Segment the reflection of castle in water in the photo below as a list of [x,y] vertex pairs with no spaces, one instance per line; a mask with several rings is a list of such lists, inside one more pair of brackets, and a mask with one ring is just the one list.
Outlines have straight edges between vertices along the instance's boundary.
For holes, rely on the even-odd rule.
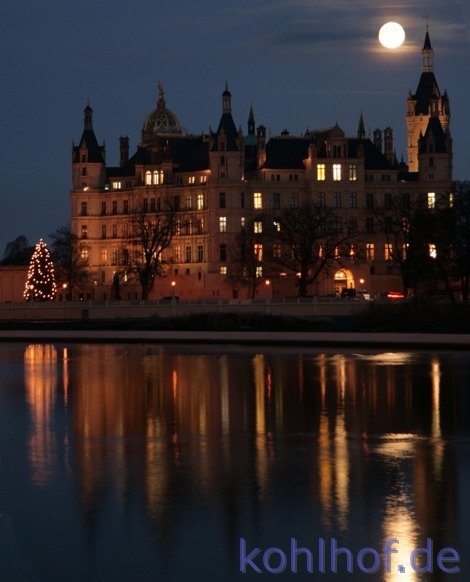
[[31,433],[28,444],[32,478],[34,482],[43,485],[47,484],[51,478],[51,473],[57,461],[57,437],[53,429],[53,411],[55,403],[58,377],[57,362],[57,351],[53,345],[31,344],[25,349],[24,360],[26,398],[30,412],[32,424]]
[[[356,358],[345,355],[277,353],[239,353],[206,355],[195,352],[177,353],[157,346],[74,346],[68,367],[74,382],[69,396],[72,408],[74,453],[81,496],[92,521],[103,519],[103,507],[109,494],[118,499],[124,513],[135,510],[135,502],[149,519],[163,545],[179,527],[197,527],[201,519],[221,521],[230,547],[262,518],[263,522],[279,519],[279,511],[292,515],[306,515],[322,536],[355,536],[363,546],[369,533],[356,531],[367,524],[385,538],[402,536],[403,548],[418,546],[426,536],[438,541],[456,518],[458,500],[456,459],[446,452],[446,438],[458,432],[458,383],[448,361],[429,356],[427,374],[409,353]],[[440,378],[444,374],[447,379],[444,391]]]

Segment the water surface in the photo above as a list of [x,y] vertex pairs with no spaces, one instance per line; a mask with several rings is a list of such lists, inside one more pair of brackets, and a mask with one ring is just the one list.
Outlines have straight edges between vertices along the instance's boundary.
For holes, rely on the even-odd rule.
[[[469,580],[470,545],[466,529],[470,519],[468,492],[470,488],[470,354],[464,353],[358,351],[354,353],[303,349],[196,346],[61,344],[0,344],[0,581],[196,581],[213,582],[252,579],[257,575],[249,563],[244,574],[240,573],[240,539],[246,540],[246,552],[261,548],[253,563],[270,577],[285,553],[287,566],[275,579],[313,580]],[[409,564],[412,550],[426,546],[428,538],[433,540],[433,573],[417,574]],[[437,564],[437,553],[444,547],[454,548],[461,556],[459,576],[445,575]],[[367,546],[380,554],[380,569],[369,575],[357,564],[358,553]],[[337,574],[332,573],[331,539],[352,552],[353,574],[347,574],[346,554],[337,556]],[[291,540],[311,551],[313,573],[307,573],[307,554],[297,556],[297,574],[291,572]],[[389,573],[384,573],[384,545],[389,538],[397,539]],[[363,568],[371,567],[375,555],[371,551],[362,561]],[[325,542],[323,574],[319,546]],[[263,555],[270,547],[275,549],[264,565]],[[426,567],[424,552],[414,566]]]

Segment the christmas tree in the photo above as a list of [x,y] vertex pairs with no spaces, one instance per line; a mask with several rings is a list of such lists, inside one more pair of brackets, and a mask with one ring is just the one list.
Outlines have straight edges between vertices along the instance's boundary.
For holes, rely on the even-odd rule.
[[24,296],[27,301],[47,301],[54,300],[56,293],[56,285],[54,277],[54,267],[50,253],[45,242],[41,239],[36,245],[30,263],[27,280],[24,293]]

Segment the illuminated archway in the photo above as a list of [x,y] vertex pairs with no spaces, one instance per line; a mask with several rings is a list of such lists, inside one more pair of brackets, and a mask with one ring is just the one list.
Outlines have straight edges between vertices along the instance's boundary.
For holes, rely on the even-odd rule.
[[352,274],[350,270],[346,269],[341,269],[336,272],[334,278],[334,288],[335,294],[340,294],[343,288],[354,288],[354,279]]

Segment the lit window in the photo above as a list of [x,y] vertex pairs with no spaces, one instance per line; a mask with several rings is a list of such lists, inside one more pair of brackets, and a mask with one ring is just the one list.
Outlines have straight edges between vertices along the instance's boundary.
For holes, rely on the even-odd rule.
[[254,245],[254,255],[257,261],[262,261],[263,255],[263,245],[259,243]]
[[276,221],[273,222],[274,231],[276,232],[280,232],[281,228],[281,226],[280,222]]
[[181,250],[179,245],[175,245],[174,250],[174,262],[176,263],[180,263],[181,261]]
[[262,209],[262,193],[257,192],[253,194],[253,205],[255,209]]
[[263,270],[262,266],[257,266],[256,269],[256,274],[255,272],[256,278],[262,278],[263,274]]
[[384,246],[384,259],[387,260],[392,260],[393,256],[393,251],[392,244],[388,243],[387,242]]
[[429,257],[433,259],[436,259],[437,257],[437,252],[436,245],[432,243],[431,242],[428,246],[429,253]]
[[195,176],[189,176],[188,179],[188,183],[191,184],[195,184]]
[[200,178],[200,183],[203,184],[207,182],[207,176],[205,175],[201,175]]
[[374,243],[366,243],[366,259],[369,261],[374,261],[375,259],[375,247]]
[[197,197],[197,209],[199,210],[203,210],[204,208],[204,195],[202,194],[198,194]]
[[254,221],[253,225],[254,227],[254,233],[262,233],[263,229],[263,226],[262,221]]
[[219,267],[219,271],[220,275],[227,275],[227,266],[224,265]]
[[245,229],[246,224],[246,220],[245,217],[241,217],[240,220],[240,222],[241,230]]
[[106,264],[107,266],[107,250],[108,249],[105,248],[101,249],[101,265],[105,266]]
[[326,256],[326,252],[325,245],[320,245],[319,248],[318,257],[324,259]]
[[339,259],[341,256],[341,247],[340,245],[336,245],[334,249],[334,257],[335,259]]
[[428,209],[434,209],[435,207],[435,194],[434,192],[430,192],[429,194],[428,192],[427,199]]
[[219,217],[219,232],[224,233],[227,231],[227,218],[225,217]]
[[322,181],[326,180],[326,169],[325,164],[317,164],[317,181]]
[[88,238],[87,225],[82,225],[81,228],[81,237],[82,239],[86,239]]
[[357,165],[355,164],[349,164],[349,171],[348,173],[349,181],[356,181],[357,179]]
[[402,255],[403,260],[405,260],[407,259],[407,255],[409,247],[409,243],[404,243],[402,249]]
[[115,189],[121,189],[122,185],[120,181],[115,181],[113,182],[112,183],[112,188]]
[[339,181],[342,179],[341,176],[341,164],[333,164],[333,180],[335,181]]
[[153,173],[153,183],[154,185],[158,185],[163,183],[163,170],[157,171],[159,170],[155,170]]
[[113,266],[118,264],[118,251],[117,249],[113,249],[112,252],[112,264]]
[[152,181],[151,172],[149,171],[147,171],[145,175],[145,184],[147,185],[151,185]]
[[449,193],[448,198],[449,208],[453,208],[454,206],[454,195],[453,193]]
[[89,254],[88,249],[82,246],[80,254],[81,258],[81,259],[85,261],[88,260]]

